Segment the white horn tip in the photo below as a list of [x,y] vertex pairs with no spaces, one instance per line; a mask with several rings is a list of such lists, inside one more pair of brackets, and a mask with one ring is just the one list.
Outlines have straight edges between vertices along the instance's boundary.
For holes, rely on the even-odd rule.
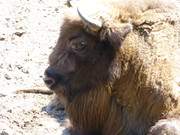
[[85,7],[80,5],[80,6],[77,7],[77,10],[78,14],[84,23],[93,31],[98,31],[100,30],[102,26],[102,22],[101,20],[97,18],[97,15],[94,11],[93,13],[93,9],[91,10],[85,9]]

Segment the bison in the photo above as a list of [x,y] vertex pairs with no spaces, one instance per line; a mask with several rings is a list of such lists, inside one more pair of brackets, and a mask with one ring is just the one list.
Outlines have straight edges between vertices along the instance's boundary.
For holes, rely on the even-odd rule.
[[54,91],[59,99],[64,105],[69,117],[71,123],[70,132],[73,135],[165,135],[180,135],[180,41],[180,8],[176,1],[154,0],[97,0],[95,5],[92,1],[79,3],[78,7],[70,8],[65,16],[62,24],[59,38],[55,47],[49,57],[49,66],[45,71],[45,76],[44,81],[49,88]]

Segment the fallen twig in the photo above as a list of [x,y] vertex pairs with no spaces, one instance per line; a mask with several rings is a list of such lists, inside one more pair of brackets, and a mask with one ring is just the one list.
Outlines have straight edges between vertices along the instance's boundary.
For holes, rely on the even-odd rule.
[[47,89],[43,88],[30,88],[26,89],[19,89],[15,91],[16,94],[27,93],[32,93],[39,94],[52,95],[53,93],[53,92]]

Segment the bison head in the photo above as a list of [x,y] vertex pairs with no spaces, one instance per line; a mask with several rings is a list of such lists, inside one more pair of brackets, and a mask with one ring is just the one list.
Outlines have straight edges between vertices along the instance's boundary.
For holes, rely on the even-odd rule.
[[105,22],[99,23],[101,22],[95,23],[93,19],[90,19],[84,15],[80,9],[78,9],[78,15],[75,17],[68,17],[66,16],[62,25],[61,28],[60,36],[54,49],[49,58],[49,66],[45,72],[45,76],[46,76],[44,80],[48,87],[54,91],[55,93],[63,95],[67,100],[67,101],[71,101],[77,95],[96,88],[109,82],[111,77],[110,68],[115,57],[116,57],[116,53],[120,46],[124,37],[129,33],[131,29],[130,25],[124,25],[121,28],[115,25],[110,26]]

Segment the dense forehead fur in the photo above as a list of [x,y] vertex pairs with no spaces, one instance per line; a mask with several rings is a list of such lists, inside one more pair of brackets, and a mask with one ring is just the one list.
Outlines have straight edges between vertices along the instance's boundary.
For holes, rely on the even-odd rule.
[[[71,10],[70,9],[66,11],[66,14],[63,20],[63,23],[61,27],[61,32],[59,32],[63,35],[61,36],[60,37],[60,38],[65,35],[65,36],[69,36],[72,35],[72,32],[76,32],[81,31],[83,30],[84,26],[83,22],[82,22],[77,14],[75,14],[76,12],[77,11]],[[66,37],[67,39],[69,38],[67,37]]]

